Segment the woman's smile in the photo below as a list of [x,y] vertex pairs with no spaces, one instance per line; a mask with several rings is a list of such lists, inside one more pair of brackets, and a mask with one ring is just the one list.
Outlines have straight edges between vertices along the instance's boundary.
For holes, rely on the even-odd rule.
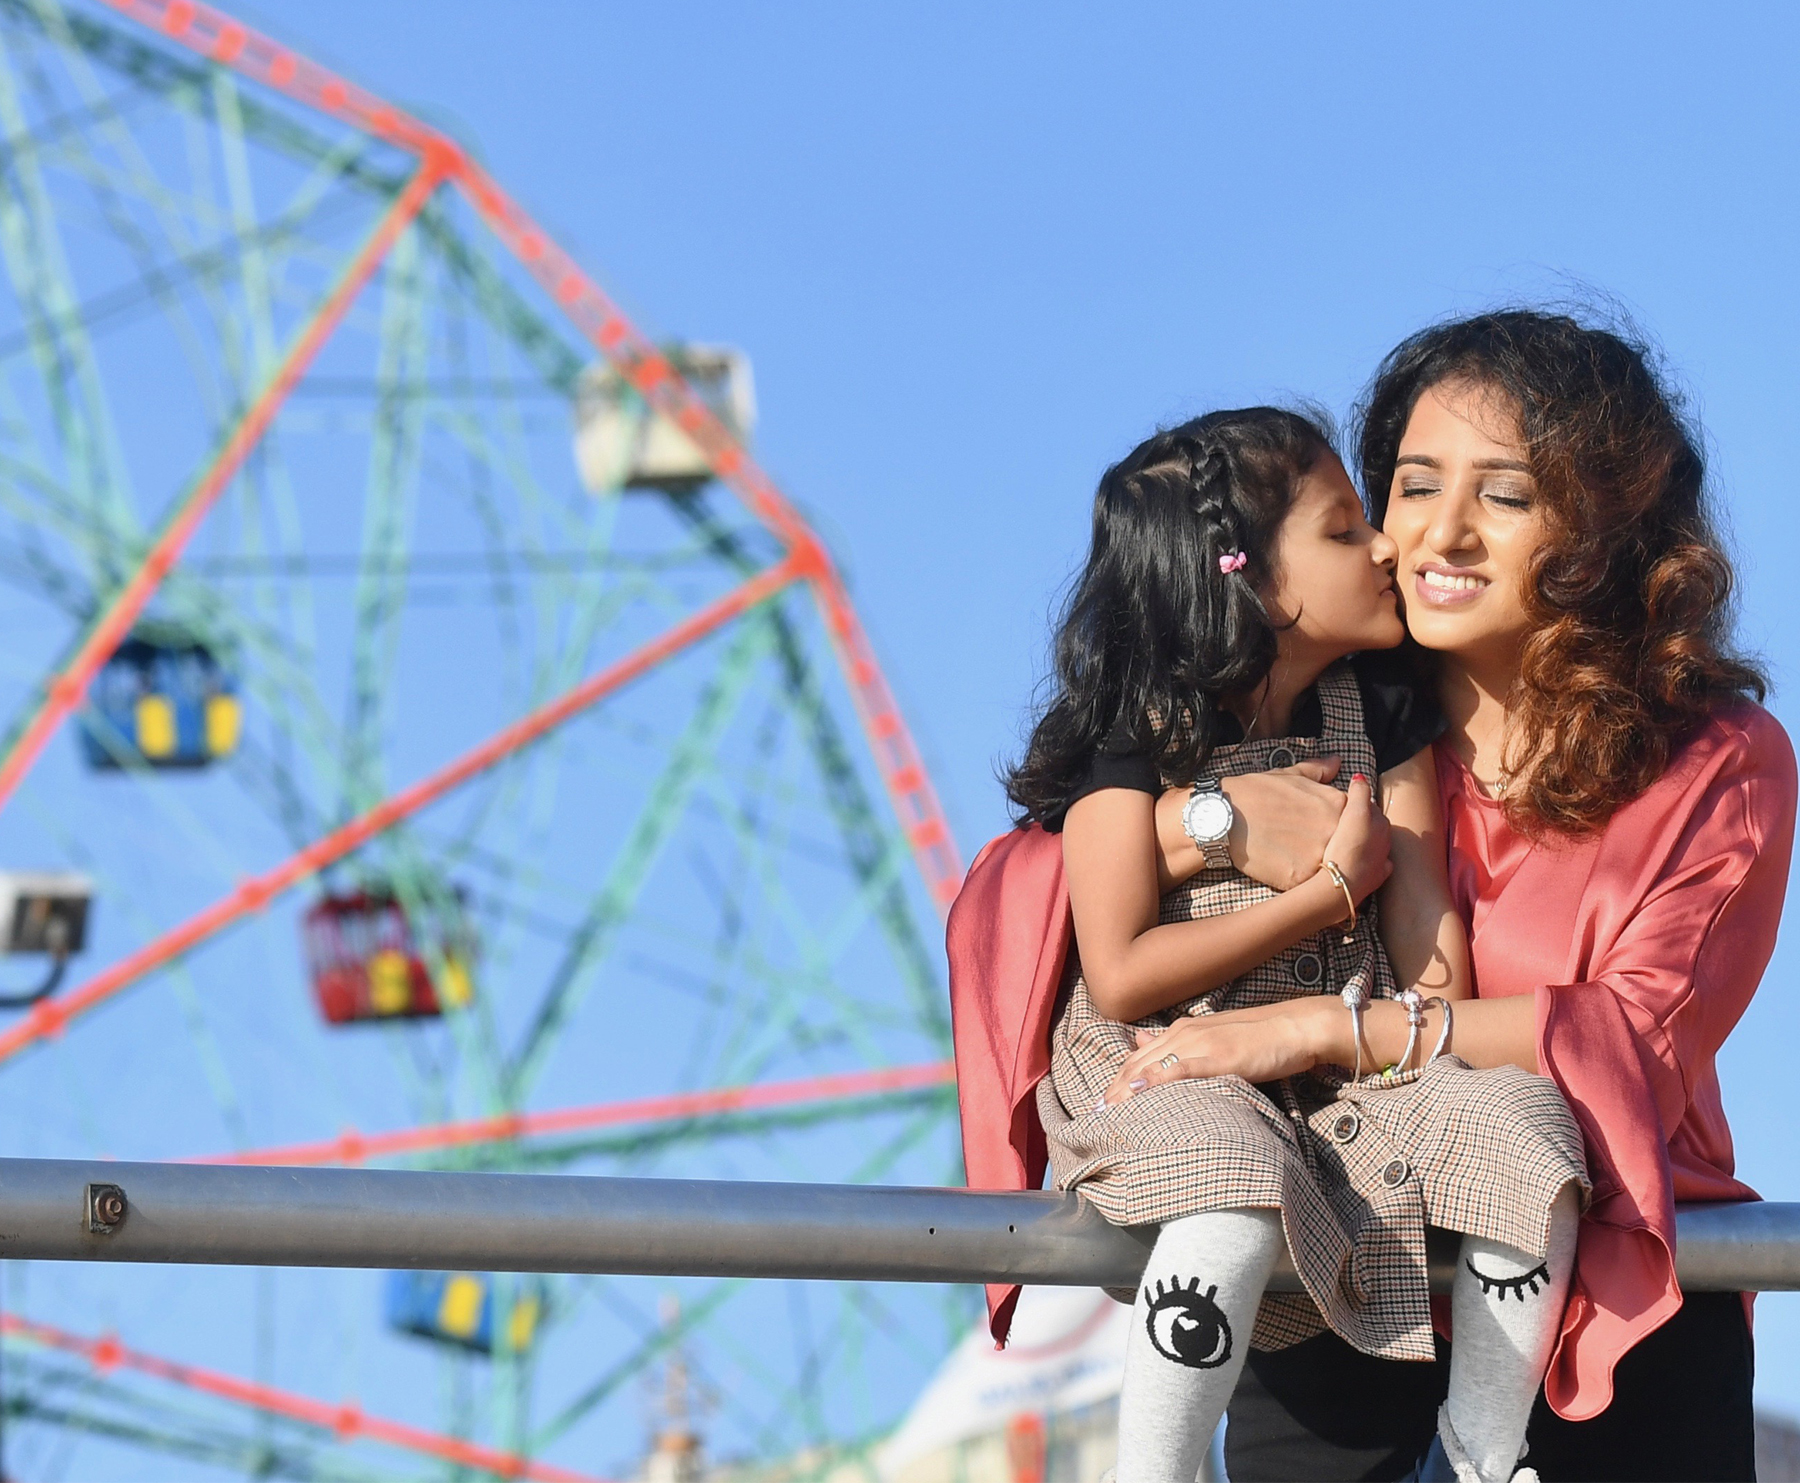
[[1516,406],[1490,387],[1453,381],[1432,386],[1418,396],[1400,437],[1384,513],[1384,531],[1395,540],[1409,631],[1421,647],[1453,655],[1463,669],[1481,668],[1488,691],[1500,697],[1509,691],[1523,638],[1535,625],[1524,604],[1533,558],[1547,536]]
[[1465,607],[1477,601],[1491,584],[1490,579],[1467,568],[1452,566],[1433,561],[1423,561],[1414,570],[1414,593],[1420,602],[1440,609]]

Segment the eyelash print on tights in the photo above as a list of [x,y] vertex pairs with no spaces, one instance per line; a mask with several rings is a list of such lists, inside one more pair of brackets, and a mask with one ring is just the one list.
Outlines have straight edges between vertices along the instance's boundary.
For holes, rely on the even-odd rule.
[[1522,1302],[1527,1288],[1533,1296],[1540,1292],[1540,1284],[1548,1285],[1550,1278],[1546,1264],[1542,1263],[1518,1277],[1508,1278],[1493,1277],[1480,1271],[1470,1259],[1465,1259],[1465,1266],[1477,1280],[1484,1296],[1499,1290],[1499,1301],[1504,1302],[1509,1291]]

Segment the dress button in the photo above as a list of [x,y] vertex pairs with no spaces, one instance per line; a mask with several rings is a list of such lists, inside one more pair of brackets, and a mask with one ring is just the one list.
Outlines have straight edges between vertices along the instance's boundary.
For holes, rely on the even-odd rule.
[[1324,965],[1320,955],[1310,952],[1304,952],[1297,956],[1292,967],[1292,974],[1295,982],[1303,987],[1311,988],[1316,987],[1324,980]]
[[1360,1120],[1354,1112],[1345,1112],[1335,1119],[1331,1128],[1331,1138],[1339,1144],[1346,1144],[1356,1137],[1360,1129]]
[[1398,1187],[1407,1179],[1409,1172],[1408,1165],[1404,1160],[1396,1158],[1388,1163],[1384,1168],[1381,1176],[1384,1184],[1391,1188]]
[[1279,769],[1294,766],[1297,760],[1293,751],[1285,746],[1279,746],[1272,750],[1269,756],[1269,764],[1272,769]]

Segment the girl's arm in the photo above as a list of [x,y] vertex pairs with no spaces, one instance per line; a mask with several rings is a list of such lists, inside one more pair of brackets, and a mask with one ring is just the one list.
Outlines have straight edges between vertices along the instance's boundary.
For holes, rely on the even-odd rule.
[[1380,892],[1380,933],[1399,985],[1450,1000],[1468,1000],[1473,988],[1466,931],[1452,903],[1447,876],[1447,857],[1433,751],[1428,745],[1408,761],[1381,775],[1384,811],[1391,826],[1390,851],[1394,872]]
[[[1793,750],[1777,722],[1759,707],[1747,706],[1714,721],[1697,746],[1710,749],[1652,786],[1655,808],[1614,822],[1607,838],[1609,902],[1603,939],[1592,946],[1583,981],[1456,1004],[1448,1050],[1475,1068],[1512,1065],[1553,1077],[1587,1125],[1608,1132],[1600,1157],[1649,1128],[1659,1146],[1692,1110],[1693,1067],[1707,1065],[1748,1004],[1774,949],[1789,874],[1797,791]],[[1259,1082],[1355,1058],[1349,1013],[1333,999],[1319,996],[1180,1021],[1155,1039],[1144,1033],[1106,1098],[1111,1102],[1174,1079],[1235,1074]],[[1380,1000],[1365,1013],[1365,1064],[1385,1065],[1401,1056],[1409,1034],[1400,1004]],[[1434,1047],[1444,1021],[1434,1006],[1420,1040]]]
[[[1129,1023],[1228,982],[1308,936],[1345,918],[1343,891],[1323,868],[1280,896],[1220,917],[1159,926],[1157,799],[1130,789],[1101,789],[1078,800],[1068,811],[1063,832],[1063,848],[1078,954],[1091,998],[1102,1015]],[[1388,829],[1365,780],[1354,781],[1330,850],[1358,903],[1386,879]]]

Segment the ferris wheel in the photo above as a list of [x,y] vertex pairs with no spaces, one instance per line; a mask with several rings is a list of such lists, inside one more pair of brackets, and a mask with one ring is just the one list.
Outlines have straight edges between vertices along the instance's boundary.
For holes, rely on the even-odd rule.
[[[727,346],[652,344],[454,141],[224,15],[186,0],[0,0],[0,714],[14,717],[0,753],[0,1114],[13,1154],[943,1182],[959,1178],[938,923],[961,869],[930,784],[830,555],[748,452],[756,410],[747,359]],[[644,1458],[683,1477],[724,1464],[796,1477],[857,1464],[967,1320],[969,1295],[944,1290],[493,1275],[6,1265],[0,1322],[4,1464],[20,1476],[148,1475],[150,1453],[184,1476],[573,1478],[627,1475]]]

